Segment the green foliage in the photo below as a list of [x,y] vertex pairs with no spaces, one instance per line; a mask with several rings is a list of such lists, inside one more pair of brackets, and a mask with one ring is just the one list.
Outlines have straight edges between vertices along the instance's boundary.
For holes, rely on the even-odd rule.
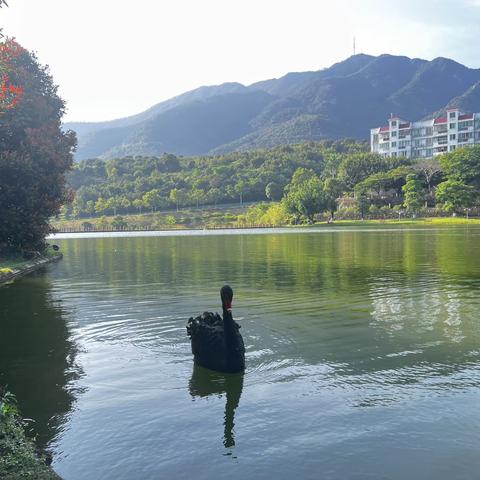
[[458,211],[462,208],[468,208],[473,204],[477,193],[473,186],[468,185],[458,180],[450,179],[439,184],[436,194],[437,203],[443,204],[443,208],[447,211],[453,213]]
[[432,192],[432,183],[436,180],[438,184],[441,180],[443,172],[439,161],[438,156],[437,158],[423,159],[417,160],[413,165],[414,170],[423,178],[424,182],[427,187],[429,194],[433,193]]
[[6,480],[28,479],[49,480],[59,479],[59,477],[45,465],[44,460],[37,455],[35,446],[25,435],[19,415],[15,397],[10,393],[0,387],[0,478]]
[[406,182],[402,189],[404,196],[404,205],[409,211],[416,212],[421,208],[425,199],[425,192],[422,183],[418,180],[417,176],[413,174],[409,174],[406,178]]
[[341,196],[345,189],[345,184],[340,180],[336,178],[327,178],[323,183],[323,187],[325,199],[325,205],[326,209],[330,212],[332,221],[334,219],[334,215],[337,208],[337,199]]
[[[133,208],[140,212],[143,208],[153,210],[162,208],[223,203],[250,201],[279,200],[283,192],[283,186],[289,182],[297,169],[302,168],[311,176],[311,171],[323,178],[326,174],[325,167],[328,163],[330,170],[336,161],[327,162],[326,159],[337,159],[362,149],[365,145],[347,141],[309,143],[248,152],[238,152],[217,156],[184,158],[166,154],[159,157],[129,157],[104,161],[95,159],[78,162],[69,178],[71,186],[76,190],[75,207],[72,213],[77,217],[91,216],[93,208],[99,214],[125,214]],[[152,202],[144,195],[155,190],[156,201]],[[130,203],[127,208],[123,204],[124,199]],[[111,198],[117,201],[108,203]]]
[[311,169],[303,168],[305,167],[300,167],[295,171],[293,175],[290,184],[291,182],[292,187],[296,187],[302,184],[308,180],[312,177],[315,176],[315,171]]
[[[459,180],[477,189],[480,184],[479,147],[460,149],[455,152],[436,159],[412,161],[406,158],[385,158],[362,151],[362,144],[346,140],[335,142],[312,142],[247,152],[238,152],[215,156],[187,158],[164,154],[160,157],[130,157],[105,161],[96,159],[79,162],[70,176],[70,182],[77,190],[75,202],[68,212],[77,217],[88,217],[94,209],[99,214],[127,214],[131,211],[157,210],[193,206],[272,201],[279,200],[283,191],[282,209],[298,221],[312,221],[317,214],[329,212],[333,220],[339,197],[350,198],[349,215],[354,211],[362,217],[374,211],[386,218],[393,213],[393,208],[405,205],[411,212],[418,212],[426,200],[433,205],[435,188],[443,178]],[[254,214],[255,222],[244,218],[247,223],[267,223],[258,220],[266,214]],[[412,180],[406,185],[409,174],[416,174],[416,181]]]
[[111,223],[112,227],[116,229],[117,230],[123,230],[127,228],[128,227],[128,223],[126,222],[122,216],[116,216]]
[[91,223],[87,221],[82,222],[82,227],[85,231],[89,231],[93,230],[94,225]]
[[294,178],[287,193],[283,200],[284,205],[287,212],[293,215],[298,219],[304,217],[312,224],[315,216],[319,213],[324,211],[327,207],[327,201],[323,184],[319,177],[314,174],[307,177],[304,172],[299,172]]
[[396,157],[398,158],[384,158],[377,154],[367,153],[359,153],[346,156],[342,160],[339,167],[339,177],[345,184],[348,189],[352,189],[357,185],[369,177],[380,172],[385,172],[408,162],[406,158]]
[[283,187],[277,183],[275,182],[272,182],[268,183],[265,190],[265,194],[268,199],[272,201],[277,201],[281,199],[283,195]]
[[467,148],[458,149],[453,152],[447,153],[440,158],[441,166],[448,179],[457,180],[466,184],[480,186],[480,145],[477,145]]
[[97,220],[96,225],[98,229],[102,230],[107,229],[110,225],[110,224],[106,216],[103,216]]
[[356,209],[360,216],[362,220],[364,219],[367,212],[369,210],[370,204],[369,200],[365,192],[366,191],[360,190],[356,195]]
[[152,189],[144,194],[142,198],[142,202],[145,207],[150,208],[153,212],[166,203],[164,198],[162,198],[160,191],[157,189]]
[[174,225],[176,224],[176,220],[174,216],[172,215],[167,215],[165,219],[165,223],[168,225]]
[[[376,173],[371,175],[355,186],[354,190],[357,196],[361,195],[366,197],[368,204],[374,203],[378,206],[385,205],[391,206],[396,203],[401,199],[402,192],[402,188],[405,183],[407,175],[412,172],[411,166],[403,165],[392,169]],[[362,202],[366,202],[363,198]]]
[[249,207],[247,213],[239,216],[238,221],[239,224],[248,225],[262,225],[279,226],[291,223],[292,217],[287,213],[284,202],[278,202],[269,204],[263,203],[255,205]]
[[260,219],[260,223],[269,225],[278,226],[285,225],[291,223],[292,219],[287,212],[283,203],[277,203],[270,205],[265,213]]
[[443,204],[443,208],[449,212],[456,212],[463,208],[469,208],[478,201],[480,189],[480,145],[459,149],[452,152],[448,153],[440,157],[440,163],[447,180],[439,184],[435,195],[438,203]]
[[16,53],[9,63],[8,77],[24,91],[18,103],[0,115],[0,248],[43,249],[45,235],[50,231],[49,219],[58,213],[62,204],[70,198],[70,192],[66,185],[65,173],[72,167],[72,151],[75,144],[75,135],[71,132],[64,133],[59,124],[64,111],[64,103],[57,94],[57,89],[46,67],[41,66],[35,56],[17,45]]
[[10,416],[14,416],[18,414],[17,403],[15,396],[10,392],[0,389],[0,418],[4,419]]

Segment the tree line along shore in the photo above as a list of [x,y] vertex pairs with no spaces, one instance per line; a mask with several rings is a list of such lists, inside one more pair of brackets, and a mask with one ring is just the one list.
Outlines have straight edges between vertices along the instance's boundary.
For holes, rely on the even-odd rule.
[[[309,224],[302,224],[294,225],[282,222],[283,218],[262,218],[264,213],[269,207],[265,205],[256,205],[245,208],[242,213],[236,214],[230,213],[222,214],[215,210],[211,211],[206,207],[200,212],[187,209],[176,212],[159,212],[151,214],[136,214],[121,216],[107,216],[53,221],[54,230],[59,233],[75,233],[155,231],[190,230],[240,229],[288,227],[292,228],[305,226],[324,227],[341,227],[398,226],[433,226],[480,225],[480,219],[477,211],[470,211],[468,217],[464,214],[460,216],[416,216],[415,218],[405,215],[405,211],[393,211],[389,217],[376,217],[361,219],[336,218],[333,222],[328,218]],[[251,213],[247,213],[249,208]]]
[[[221,225],[249,223],[280,225],[310,223],[326,218],[359,219],[385,219],[401,217],[435,217],[453,215],[477,215],[480,202],[480,146],[468,147],[430,159],[386,158],[367,152],[365,143],[346,139],[281,146],[269,149],[205,157],[179,157],[169,154],[158,157],[127,157],[109,160],[93,159],[76,163],[67,180],[75,192],[74,200],[63,207],[54,224],[73,221],[93,229],[100,226],[123,229],[126,216],[133,225],[144,223],[157,228],[187,224]],[[227,209],[236,204],[238,208],[232,215]],[[245,211],[245,203],[256,204]]]

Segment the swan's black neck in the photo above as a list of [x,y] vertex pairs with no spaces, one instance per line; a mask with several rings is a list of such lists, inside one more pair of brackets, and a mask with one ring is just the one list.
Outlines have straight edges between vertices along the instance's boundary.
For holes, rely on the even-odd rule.
[[232,310],[233,290],[227,285],[221,288],[221,295],[224,327],[225,345],[226,343],[227,366],[230,371],[238,371],[238,358],[239,352],[238,337],[234,320],[233,321]]
[[[225,334],[235,333],[233,327],[234,326],[233,322],[232,311],[233,291],[229,285],[224,285],[220,292],[221,296],[223,315],[224,324],[225,328]],[[232,331],[227,331],[227,324],[229,327],[231,323]]]
[[227,346],[231,344],[230,340],[236,339],[236,335],[235,326],[232,313],[231,304],[229,309],[224,302],[222,306],[223,310],[223,318],[225,335],[227,342]]

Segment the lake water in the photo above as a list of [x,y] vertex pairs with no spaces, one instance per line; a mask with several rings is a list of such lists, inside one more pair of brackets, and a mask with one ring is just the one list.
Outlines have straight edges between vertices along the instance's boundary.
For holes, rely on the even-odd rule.
[[[17,394],[24,415],[36,421],[29,427],[54,454],[54,469],[67,480],[134,479],[407,479],[478,479],[480,468],[480,228],[402,230],[328,230],[250,235],[177,235],[58,239],[65,257],[60,263],[0,290],[0,384],[6,384]],[[220,311],[219,288],[227,282],[234,287],[234,317],[241,325],[247,351],[246,375],[221,375],[194,367],[185,328],[188,317],[207,310]]]

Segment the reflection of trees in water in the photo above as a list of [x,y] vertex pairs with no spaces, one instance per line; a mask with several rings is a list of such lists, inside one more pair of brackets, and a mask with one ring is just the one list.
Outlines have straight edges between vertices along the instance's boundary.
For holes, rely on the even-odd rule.
[[195,364],[189,386],[189,390],[192,397],[207,397],[213,395],[220,395],[225,394],[226,400],[224,414],[224,436],[223,443],[226,448],[235,446],[234,429],[235,424],[234,419],[235,411],[239,404],[242,392],[244,376],[243,373],[239,374],[228,374],[212,371],[196,365]]
[[371,284],[370,296],[372,303],[372,325],[380,327],[393,334],[402,330],[407,330],[413,335],[427,334],[433,338],[440,339],[444,338],[452,342],[460,343],[466,336],[465,328],[468,326],[462,323],[462,316],[466,321],[474,312],[470,312],[471,306],[467,303],[462,304],[459,291],[454,285],[444,285],[442,289],[434,288],[428,288],[429,284],[435,284],[435,280],[424,275],[418,279],[415,285],[401,285],[398,281],[391,279],[378,284]]
[[[473,326],[472,301],[464,301],[465,290],[473,292],[479,288],[480,256],[476,255],[477,236],[464,234],[464,229],[440,231],[353,231],[292,234],[174,237],[115,238],[67,241],[64,252],[79,267],[78,275],[109,286],[100,294],[113,296],[142,295],[153,285],[165,299],[180,295],[190,296],[193,289],[200,298],[216,295],[216,287],[212,290],[212,279],[231,282],[239,287],[238,304],[247,318],[262,316],[263,336],[247,339],[253,351],[270,347],[273,340],[278,347],[272,354],[271,362],[296,359],[308,365],[324,363],[343,366],[339,373],[358,375],[390,368],[397,371],[424,363],[428,365],[445,364],[445,368],[464,368],[472,363],[470,352],[478,347],[480,338]],[[412,349],[412,345],[423,349],[423,354],[388,356]],[[415,373],[411,373],[408,381],[415,381]]]
[[396,273],[369,280],[369,296],[371,303],[371,320],[367,328],[372,328],[372,342],[375,346],[374,355],[362,358],[362,360],[343,369],[343,373],[350,375],[374,374],[373,380],[379,378],[391,385],[402,385],[417,384],[426,381],[425,387],[445,389],[467,388],[480,383],[478,375],[468,376],[468,381],[462,373],[472,369],[478,369],[479,362],[478,349],[480,343],[476,323],[476,302],[471,301],[476,286],[469,284],[470,299],[466,294],[462,279],[457,279],[457,283],[449,283],[440,272],[426,272],[408,276]]
[[12,286],[0,288],[0,384],[6,385],[17,397],[23,416],[35,419],[32,430],[38,437],[39,445],[46,445],[61,429],[66,417],[72,409],[76,394],[74,384],[81,372],[75,364],[76,348],[70,337],[61,303],[53,301],[50,295],[51,285],[40,276],[34,276],[23,279]]
[[435,270],[446,276],[461,274],[473,278],[477,277],[480,269],[480,258],[476,253],[476,236],[453,235],[449,231],[432,233],[427,231],[371,232],[346,231],[309,234],[238,235],[119,238],[104,238],[92,240],[70,240],[63,246],[68,255],[75,257],[86,273],[98,272],[111,285],[112,291],[123,288],[127,273],[131,284],[158,283],[166,290],[194,284],[209,288],[212,272],[221,278],[241,278],[245,284],[274,291],[292,291],[310,293],[320,289],[340,292],[369,291],[365,279],[372,276],[378,277],[385,273],[396,272],[407,276]]

